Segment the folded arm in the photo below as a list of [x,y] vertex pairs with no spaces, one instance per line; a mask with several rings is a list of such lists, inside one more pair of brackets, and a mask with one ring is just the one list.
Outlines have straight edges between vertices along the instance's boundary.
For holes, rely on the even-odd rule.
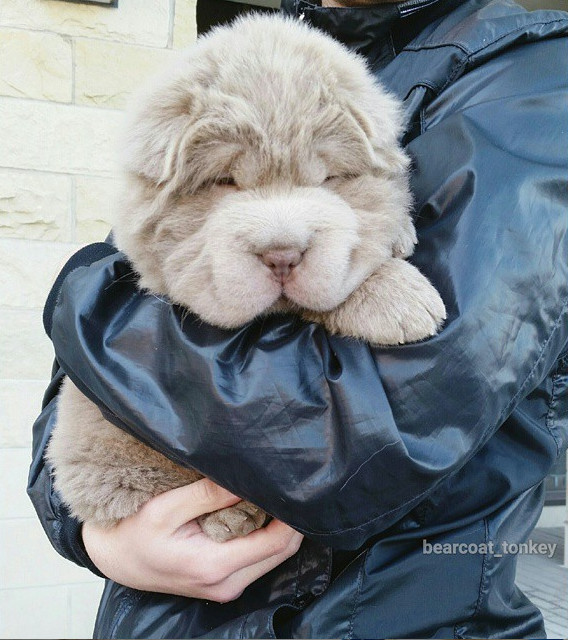
[[[441,292],[449,317],[441,334],[426,342],[378,350],[363,343],[327,334],[321,327],[284,316],[262,319],[232,333],[207,326],[164,301],[138,291],[124,256],[117,254],[75,271],[65,279],[54,314],[53,337],[59,362],[81,390],[99,403],[108,418],[179,463],[193,467],[306,534],[325,543],[352,548],[398,521],[446,478],[465,465],[499,427],[520,400],[539,384],[568,342],[568,247],[566,134],[560,123],[566,87],[538,88],[538,100],[528,101],[496,78],[497,87],[486,100],[481,90],[492,76],[488,68],[479,73],[480,93],[470,92],[458,108],[447,110],[408,146],[415,159],[414,189],[417,201],[419,246],[413,260]],[[497,111],[504,128],[490,125]],[[522,130],[522,141],[510,132]]]

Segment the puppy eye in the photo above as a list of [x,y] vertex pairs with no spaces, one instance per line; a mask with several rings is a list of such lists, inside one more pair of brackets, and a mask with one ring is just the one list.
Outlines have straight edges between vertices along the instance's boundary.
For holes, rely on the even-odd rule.
[[335,174],[337,175],[332,175],[325,178],[324,183],[328,183],[335,180],[347,180],[352,179],[356,177],[354,174]]
[[232,176],[222,176],[216,179],[215,178],[214,184],[220,186],[234,186],[237,184]]

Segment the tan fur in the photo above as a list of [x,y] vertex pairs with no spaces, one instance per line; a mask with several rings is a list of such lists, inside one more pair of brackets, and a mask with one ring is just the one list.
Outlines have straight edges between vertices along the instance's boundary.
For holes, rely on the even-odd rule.
[[[208,322],[227,328],[238,327],[260,315],[279,310],[295,311],[337,333],[384,345],[419,340],[434,334],[445,317],[444,305],[434,288],[416,268],[403,260],[413,252],[416,237],[410,214],[411,200],[408,185],[409,160],[398,142],[404,124],[400,104],[376,83],[361,60],[328,37],[301,24],[278,17],[249,17],[202,39],[135,101],[124,144],[124,184],[115,222],[115,237],[140,275],[140,286],[186,307]],[[68,381],[61,393],[57,425],[47,454],[55,469],[56,486],[77,517],[111,524],[135,511],[151,496],[201,477],[195,472],[179,467],[104,420],[97,408]],[[202,526],[215,539],[229,539],[263,525],[265,514],[246,502],[202,519]],[[267,251],[292,249],[302,256],[283,285],[261,259]]]

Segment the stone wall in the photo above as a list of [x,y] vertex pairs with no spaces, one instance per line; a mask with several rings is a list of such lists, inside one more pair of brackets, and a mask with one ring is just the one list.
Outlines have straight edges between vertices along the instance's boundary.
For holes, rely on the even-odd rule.
[[58,556],[49,544],[25,492],[30,455],[31,425],[39,412],[42,395],[48,381],[53,353],[41,323],[42,306],[60,264],[82,244],[103,239],[108,233],[116,167],[116,139],[124,107],[133,88],[173,56],[173,50],[188,46],[195,38],[195,0],[119,0],[117,9],[55,0],[0,0],[0,299],[0,582],[0,638],[89,638],[103,581]]

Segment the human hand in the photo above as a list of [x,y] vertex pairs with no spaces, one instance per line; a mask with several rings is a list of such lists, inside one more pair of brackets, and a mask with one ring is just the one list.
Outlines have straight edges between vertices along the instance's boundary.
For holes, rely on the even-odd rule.
[[135,514],[122,520],[113,528],[103,528],[89,521],[83,524],[83,539],[87,553],[100,571],[115,582],[140,590],[173,594],[221,602],[237,599],[247,586],[297,552],[303,539],[302,535],[280,521],[274,520],[265,528],[255,531],[244,537],[221,543],[212,540],[204,534],[197,522],[199,516],[237,503],[241,499],[205,478],[192,484],[171,490],[152,498]]

